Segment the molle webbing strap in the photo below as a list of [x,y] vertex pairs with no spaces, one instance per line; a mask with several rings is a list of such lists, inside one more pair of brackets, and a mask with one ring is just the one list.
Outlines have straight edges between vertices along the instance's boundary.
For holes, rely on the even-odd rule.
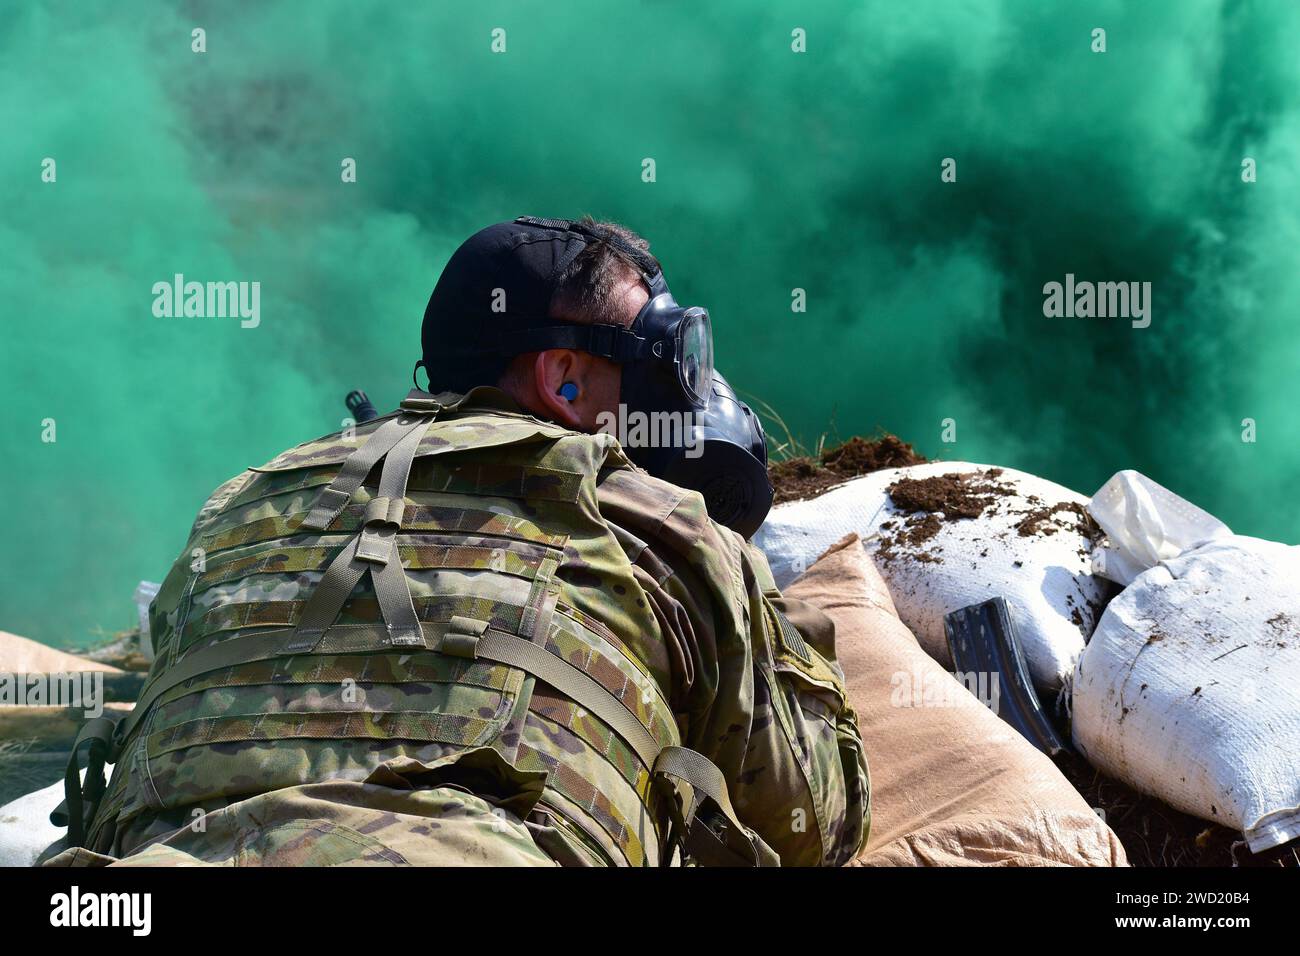
[[489,629],[487,622],[454,616],[448,631],[438,649],[443,652],[460,656],[489,660],[519,668],[548,684],[583,707],[614,730],[638,756],[647,769],[653,769],[660,750],[658,743],[636,715],[616,696],[579,668],[535,643],[511,634]]
[[[407,505],[400,519],[403,529],[408,532],[431,534],[459,533],[474,536],[496,536],[562,547],[568,537],[543,531],[528,519],[481,509],[443,505]],[[198,543],[210,557],[223,550],[266,542],[299,534],[300,523],[310,509],[281,515],[272,515],[204,536]],[[353,504],[345,508],[331,525],[331,533],[354,533],[371,518],[371,502],[365,505]],[[424,490],[416,481],[419,471],[414,469],[407,490]]]
[[[188,622],[179,645],[180,652],[184,653],[204,638],[211,638],[226,632],[273,628],[296,628],[306,606],[306,600],[280,601],[255,601],[217,605],[199,619]],[[491,619],[493,626],[514,633],[518,633],[524,607],[522,602],[516,603],[499,596],[491,599],[468,594],[464,595],[426,595],[415,599],[417,615],[422,622],[445,623],[454,615]],[[335,623],[336,627],[351,627],[373,625],[383,621],[377,602],[374,598],[355,597],[345,604],[345,611]]]
[[285,634],[281,632],[269,632],[221,642],[190,652],[147,684],[129,714],[118,723],[114,736],[114,747],[109,759],[115,760],[120,756],[122,748],[155,702],[167,692],[189,680],[216,670],[241,664],[278,657],[285,644]]
[[[484,621],[454,615],[438,648],[443,653],[498,662],[521,669],[555,688],[611,728],[637,755],[673,809],[674,834],[682,839],[685,851],[703,865],[752,866],[775,862],[775,855],[745,828],[735,813],[722,772],[705,755],[681,746],[661,747],[647,726],[620,698],[580,668],[533,642],[492,628]],[[671,844],[662,858],[665,864],[672,858]],[[686,785],[684,793],[671,781]]]
[[[722,772],[705,755],[681,746],[660,747],[647,728],[621,700],[579,668],[526,639],[490,629],[486,622],[454,616],[438,650],[451,654],[495,661],[521,669],[555,688],[613,729],[634,751],[656,779],[666,782],[670,777],[688,786],[688,795],[670,794],[670,804],[676,806],[675,825],[684,836],[685,850],[704,865],[755,866],[772,859],[760,853],[760,843],[751,837],[736,815]],[[710,811],[711,823],[699,812],[706,807]]]
[[343,604],[369,568],[368,564],[357,559],[356,552],[360,540],[358,536],[348,542],[331,563],[311,594],[296,627],[296,634],[301,638],[297,646],[304,650],[313,646],[336,618]]
[[415,611],[406,576],[394,545],[391,552],[391,559],[380,565],[372,565],[371,572],[373,587],[393,645],[411,647],[423,647],[423,639],[421,626]]
[[[457,616],[452,618],[439,642],[423,641],[431,649],[463,658],[477,658],[517,667],[550,684],[610,726],[634,750],[647,768],[652,768],[660,749],[658,742],[627,707],[607,689],[573,665],[530,641],[489,628],[487,622]],[[173,688],[204,674],[232,666],[276,658],[289,652],[295,635],[274,631],[225,641],[192,651],[146,687],[132,712],[118,725],[115,738],[119,748],[156,701]],[[376,628],[368,646],[354,652],[380,653],[398,651],[409,654],[409,648],[384,643]],[[308,653],[338,653],[335,649],[318,646]],[[435,635],[440,629],[433,625],[424,625]]]
[[373,466],[410,433],[431,420],[427,415],[414,416],[405,412],[384,422],[357,451],[349,456],[334,479],[319,495],[311,511],[299,527],[303,531],[323,531],[346,506],[357,489],[361,487]]
[[533,640],[543,643],[550,632],[550,625],[558,595],[551,590],[552,579],[562,559],[562,552],[547,552],[539,564],[526,605],[523,610],[521,618],[520,633],[528,635]]
[[[675,794],[669,804],[677,806],[676,825],[685,835],[685,849],[705,864],[753,865],[761,859],[733,809],[722,774],[706,757],[684,747],[662,747],[620,699],[580,669],[531,641],[490,628],[486,621],[455,616],[436,645],[426,639],[425,645],[452,656],[497,662],[523,670],[575,701],[617,733],[658,780],[677,779],[692,788],[687,800]],[[132,712],[116,727],[113,752],[106,755],[115,761],[135,728],[161,696],[190,679],[223,668],[277,657],[287,653],[295,636],[281,631],[252,635],[211,645],[190,653],[148,685]],[[707,800],[727,821],[723,837],[710,828],[699,811]],[[385,643],[377,632],[365,653],[409,652],[408,648]],[[102,717],[102,731],[112,732],[112,722]],[[335,651],[317,646],[311,652]],[[73,807],[72,789],[69,785],[69,807]]]
[[357,555],[363,560],[384,564],[388,563],[390,555],[396,556],[394,548],[396,534],[400,527],[405,508],[404,499],[413,460],[421,440],[433,418],[427,417],[422,425],[410,429],[385,456],[377,496],[368,503],[364,520],[359,536]]
[[[327,527],[347,505],[377,459],[371,450],[373,446],[382,448],[383,467],[377,496],[368,503],[360,532],[334,558],[309,598],[287,652],[301,652],[314,648],[337,618],[344,604],[368,571],[370,573],[379,607],[393,645],[422,646],[423,638],[397,548],[397,535],[404,510],[405,490],[411,467],[422,437],[434,418],[424,413],[411,420],[406,414],[398,418],[399,429],[383,434],[386,424],[346,461],[334,483],[323,491],[302,527]],[[341,503],[330,495],[349,489]],[[393,434],[398,434],[395,442],[387,444]]]

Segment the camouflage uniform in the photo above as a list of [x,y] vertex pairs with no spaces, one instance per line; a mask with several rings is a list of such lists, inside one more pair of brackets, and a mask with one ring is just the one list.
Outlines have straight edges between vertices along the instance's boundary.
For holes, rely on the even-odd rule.
[[[467,395],[423,396],[437,415],[411,439],[415,459],[393,505],[381,495],[387,475],[340,494],[321,531],[303,531],[347,471],[344,462],[399,413],[302,445],[223,484],[205,505],[151,612],[157,658],[80,861],[246,863],[437,863],[643,865],[662,863],[671,808],[645,757],[604,719],[524,669],[474,656],[475,633],[520,636],[583,671],[631,712],[658,748],[682,744],[712,759],[725,778],[736,817],[787,865],[837,865],[850,859],[867,839],[868,781],[861,741],[834,657],[832,624],[819,611],[779,597],[762,554],[708,517],[701,497],[635,469],[612,436],[579,434],[525,414],[497,389],[476,388]],[[325,568],[383,523],[369,523],[384,509],[401,533],[368,539],[394,548],[418,623],[414,646],[393,647],[378,575],[360,580],[316,644],[283,644],[294,627],[303,630]],[[234,649],[247,656],[179,681],[189,659]]]

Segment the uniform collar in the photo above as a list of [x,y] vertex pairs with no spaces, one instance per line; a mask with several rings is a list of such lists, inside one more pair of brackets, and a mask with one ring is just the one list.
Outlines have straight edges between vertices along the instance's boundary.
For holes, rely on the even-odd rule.
[[448,409],[487,409],[527,415],[529,413],[504,391],[494,386],[481,385],[471,388],[468,392],[462,393],[447,391],[434,394],[415,388],[411,389],[401,404],[402,408],[414,411],[432,411]]

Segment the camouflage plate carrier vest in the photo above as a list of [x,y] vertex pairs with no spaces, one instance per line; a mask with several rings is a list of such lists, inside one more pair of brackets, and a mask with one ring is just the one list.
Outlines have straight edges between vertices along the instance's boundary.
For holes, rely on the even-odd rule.
[[[595,860],[636,866],[668,863],[676,847],[699,863],[769,863],[773,853],[737,821],[719,771],[699,754],[681,747],[676,721],[655,677],[625,649],[619,628],[658,634],[659,625],[644,602],[609,602],[619,610],[605,622],[589,611],[600,602],[556,574],[561,565],[593,568],[620,593],[638,593],[626,556],[597,509],[597,473],[631,467],[611,436],[579,434],[515,411],[473,405],[477,389],[466,396],[412,392],[399,411],[359,427],[352,441],[335,435],[301,445],[223,486],[204,510],[151,610],[157,659],[134,712],[117,726],[102,718],[86,725],[69,763],[66,811],[72,844],[118,853],[117,835],[135,819],[184,826],[196,809],[205,812],[258,793],[330,779],[364,780],[381,764],[421,768],[481,750],[515,774],[526,799],[501,795],[500,805],[553,820]],[[81,750],[91,757],[84,788],[75,784]],[[118,762],[111,783],[101,780],[104,759]]]

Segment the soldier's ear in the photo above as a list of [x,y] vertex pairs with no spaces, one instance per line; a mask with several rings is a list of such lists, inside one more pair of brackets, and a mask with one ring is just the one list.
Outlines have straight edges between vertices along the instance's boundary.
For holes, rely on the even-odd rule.
[[[572,429],[581,430],[583,421],[580,411],[580,404],[585,376],[585,364],[580,353],[566,349],[550,349],[538,353],[533,363],[534,381],[537,399],[545,416]],[[574,395],[573,399],[566,397],[570,392]]]

